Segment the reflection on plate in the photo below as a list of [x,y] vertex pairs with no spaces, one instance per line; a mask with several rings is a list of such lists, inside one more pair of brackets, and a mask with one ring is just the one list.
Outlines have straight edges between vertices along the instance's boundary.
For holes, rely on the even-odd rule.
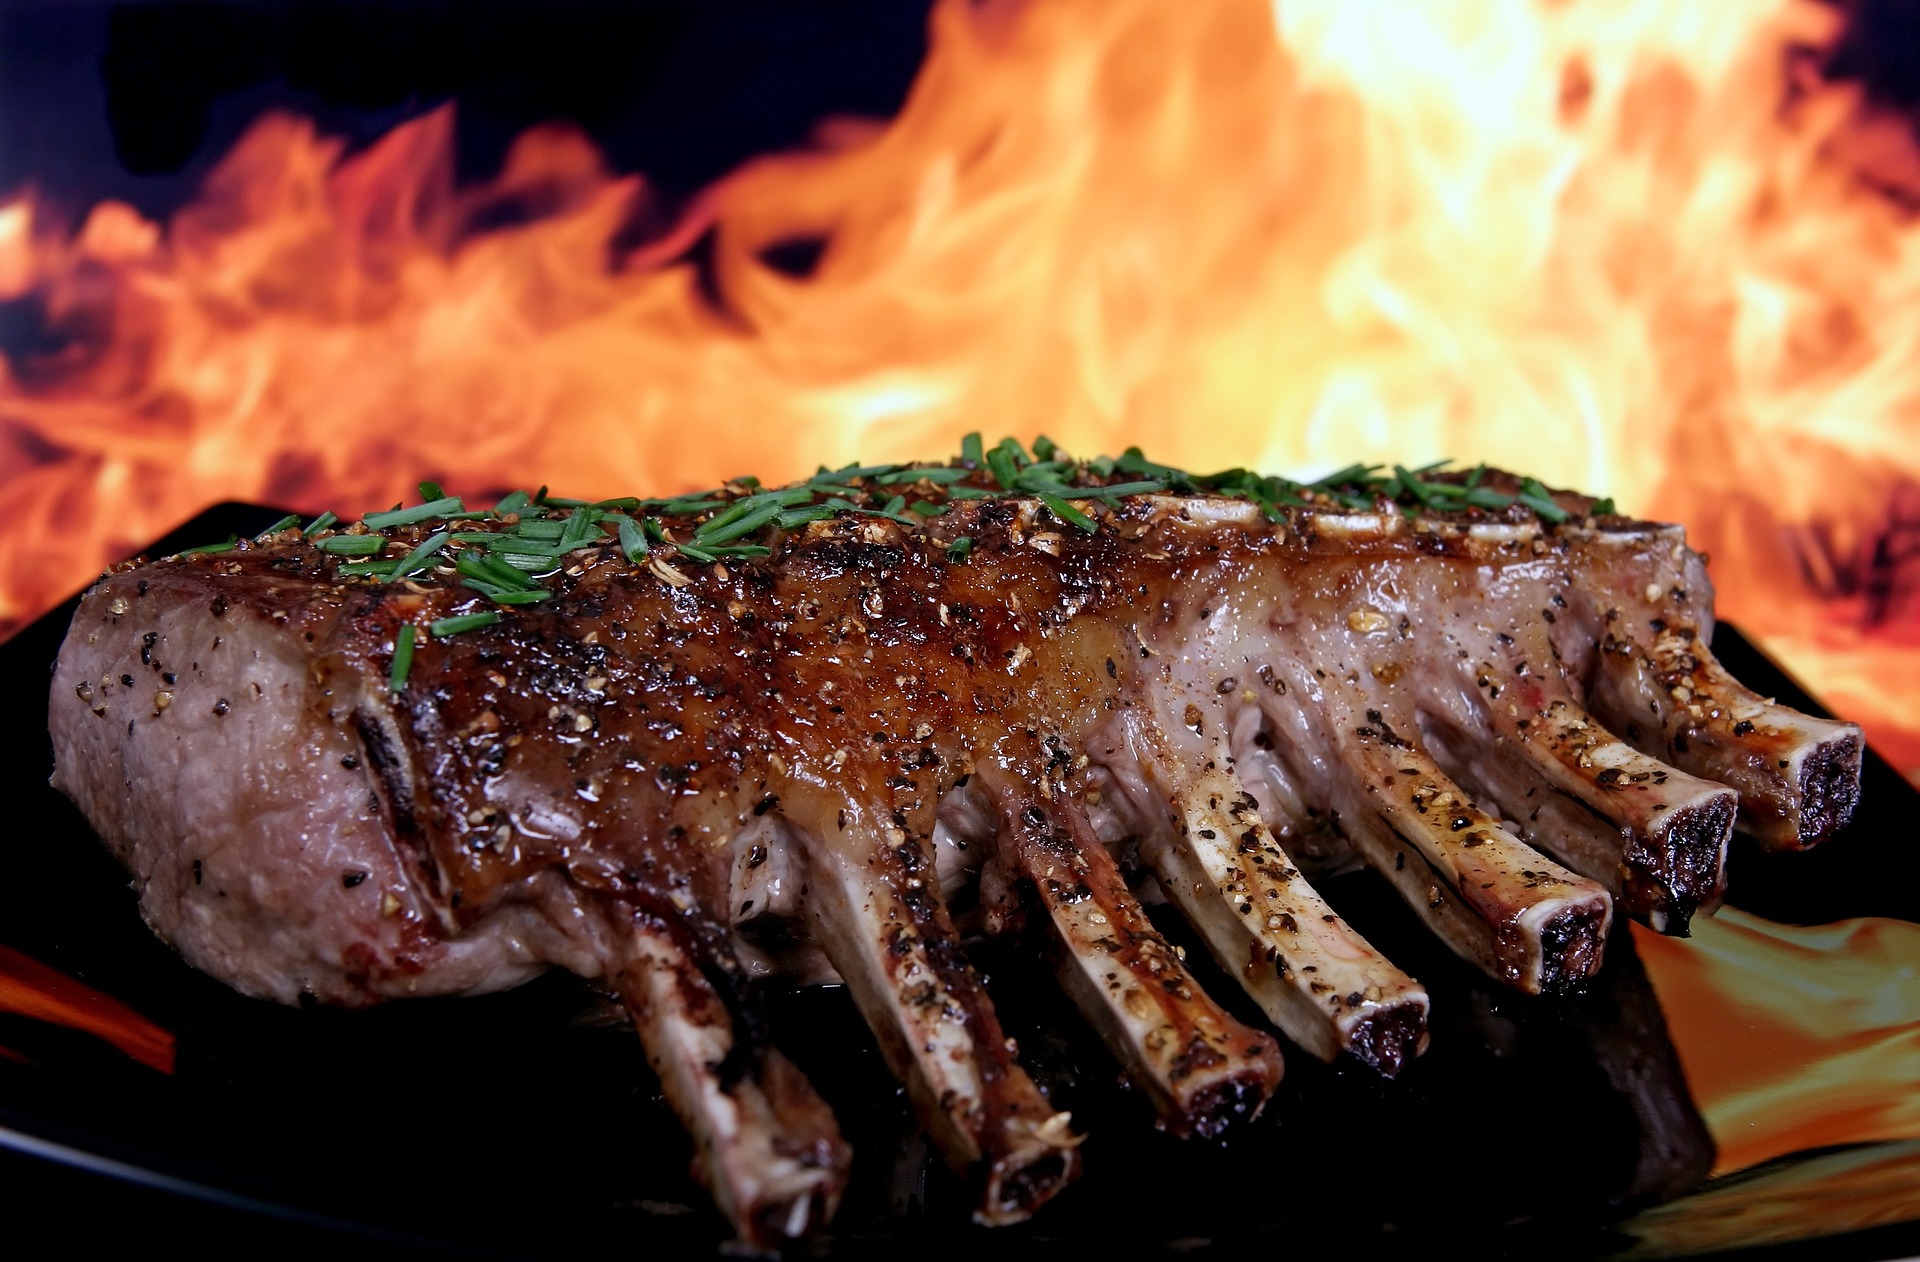
[[[1226,1252],[1243,1248],[1369,1252],[1459,1244],[1483,1256],[1659,1256],[1879,1227],[1853,1246],[1895,1255],[1920,1244],[1913,1143],[1834,1152],[1700,1185],[1715,1156],[1631,933],[1617,933],[1599,984],[1570,1000],[1529,999],[1503,990],[1443,952],[1373,876],[1333,880],[1325,893],[1361,931],[1430,985],[1434,1001],[1432,1050],[1395,1081],[1290,1053],[1286,1080],[1263,1116],[1221,1145],[1176,1141],[1153,1130],[1151,1110],[1057,997],[1038,958],[988,943],[975,956],[1037,1079],[1089,1134],[1086,1177],[1028,1225],[988,1233],[967,1223],[967,1195],[927,1150],[851,1003],[837,989],[768,996],[772,1030],[833,1106],[859,1156],[840,1218],[812,1250],[837,1257],[896,1252],[902,1239],[1027,1256],[1063,1248]],[[286,1009],[246,999],[188,968],[143,928],[125,878],[72,807],[49,789],[43,681],[72,609],[66,606],[0,647],[25,685],[15,721],[29,739],[2,772],[27,821],[0,889],[0,944],[124,1003],[175,1037],[172,1073],[84,1029],[1,1003],[0,1140],[15,1171],[72,1164],[109,1177],[84,1184],[91,1198],[123,1209],[155,1194],[209,1197],[236,1223],[251,1210],[301,1230],[321,1226],[476,1252],[513,1254],[593,1247],[712,1254],[727,1232],[688,1173],[689,1143],[656,1091],[635,1039],[591,986],[554,975],[502,996],[396,1004],[365,1012]],[[1858,915],[1920,920],[1920,848],[1909,843],[1920,794],[1870,755],[1863,808],[1849,832],[1809,855],[1769,856],[1737,843],[1729,902],[1775,921],[1809,924]],[[230,504],[204,513],[156,549],[264,527],[279,513]],[[1750,685],[1795,704],[1796,689],[1726,628],[1714,648]]]

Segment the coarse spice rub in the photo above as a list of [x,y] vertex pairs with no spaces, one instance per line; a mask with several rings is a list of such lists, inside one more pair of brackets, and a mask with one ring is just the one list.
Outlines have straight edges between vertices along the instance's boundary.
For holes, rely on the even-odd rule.
[[1279,1031],[1317,1057],[1352,1055],[1390,1075],[1425,1046],[1428,994],[1345,923],[1311,881],[1348,865],[1374,868],[1452,950],[1523,992],[1567,991],[1597,971],[1614,908],[1672,934],[1719,900],[1728,835],[1737,824],[1777,848],[1810,846],[1842,826],[1858,793],[1859,729],[1799,715],[1741,688],[1711,657],[1712,587],[1681,532],[1499,470],[1355,466],[1309,484],[1236,470],[1202,477],[1127,454],[1075,462],[1046,440],[985,446],[975,435],[950,464],[850,466],[772,491],[745,477],[706,495],[588,502],[517,492],[482,510],[425,483],[421,503],[345,523],[332,515],[113,571],[84,598],[57,668],[52,707],[58,783],[135,873],[147,919],[191,961],[252,995],[346,1003],[510,986],[548,965],[607,980],[623,994],[719,1205],[756,1244],[804,1233],[832,1214],[849,1160],[826,1106],[759,1032],[756,987],[839,977],[950,1164],[978,1184],[982,1222],[1023,1218],[1073,1177],[1079,1137],[1028,1078],[960,944],[967,933],[1027,933],[1171,1131],[1209,1134],[1260,1109],[1282,1073],[1278,1044],[1209,998],[1143,912],[1139,889],[1171,901]]

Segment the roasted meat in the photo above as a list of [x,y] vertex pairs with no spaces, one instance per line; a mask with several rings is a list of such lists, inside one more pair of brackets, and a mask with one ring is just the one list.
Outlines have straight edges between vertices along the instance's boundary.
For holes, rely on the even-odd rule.
[[1615,906],[1669,934],[1720,898],[1728,834],[1738,825],[1775,847],[1811,846],[1844,823],[1858,790],[1859,729],[1790,712],[1744,690],[1713,661],[1711,584],[1680,533],[1505,474],[1348,471],[1309,486],[1237,472],[1201,479],[1129,456],[1092,462],[974,444],[951,465],[841,469],[777,492],[740,482],[704,497],[583,503],[516,494],[484,511],[441,496],[346,527],[331,519],[112,571],[84,597],[60,656],[51,703],[57,781],[134,874],[146,919],[192,963],[253,996],[343,1004],[498,989],[558,965],[622,995],[719,1205],[756,1245],[803,1233],[832,1214],[850,1162],[829,1110],[766,1038],[752,1000],[759,986],[842,980],[949,1164],[977,1184],[981,1222],[1021,1219],[1074,1177],[1079,1137],[1028,1076],[962,946],[966,933],[1026,933],[1044,945],[1066,991],[1174,1132],[1208,1134],[1261,1109],[1283,1070],[1277,1042],[1209,997],[1141,906],[1164,895],[1280,1032],[1316,1057],[1351,1055],[1391,1075],[1425,1046],[1428,994],[1342,920],[1310,883],[1320,873],[1367,864],[1459,955],[1529,994],[1572,990],[1598,970]]

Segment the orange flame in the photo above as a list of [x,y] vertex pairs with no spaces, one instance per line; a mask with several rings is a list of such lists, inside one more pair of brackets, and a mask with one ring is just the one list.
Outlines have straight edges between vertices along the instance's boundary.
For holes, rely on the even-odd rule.
[[[1334,0],[1167,5],[1147,0],[945,1],[933,13],[931,53],[906,107],[889,126],[827,125],[811,150],[757,160],[709,190],[668,237],[624,254],[617,245],[648,199],[642,180],[608,174],[590,144],[561,127],[526,134],[495,181],[454,187],[447,112],[410,122],[358,155],[291,118],[265,117],[165,228],[104,202],[66,239],[26,199],[0,209],[0,296],[36,296],[65,346],[0,363],[0,620],[17,625],[120,553],[224,496],[351,512],[389,503],[426,475],[471,492],[544,480],[583,495],[686,488],[750,470],[776,479],[828,462],[943,454],[966,428],[1051,436],[1083,453],[1140,443],[1165,460],[1308,473],[1357,458],[1490,460],[1616,497],[1626,509],[1685,520],[1716,556],[1722,604],[1908,767],[1920,767],[1920,602],[1906,598],[1892,513],[1920,484],[1920,446],[1907,439],[1920,399],[1920,234],[1879,184],[1918,171],[1903,137],[1808,69],[1840,20],[1830,9],[1782,0],[1408,5]],[[818,267],[799,277],[767,260],[772,245],[824,242]],[[686,253],[710,239],[707,275]]]
[[[0,1012],[16,1013],[34,1020],[72,1028],[106,1041],[137,1062],[171,1075],[175,1064],[175,1036],[121,1002],[6,946],[0,946]],[[23,1062],[26,1057],[0,1046],[0,1055]]]
[[1805,928],[1780,925],[1729,908],[1695,924],[1691,940],[1667,938],[1634,926],[1635,944],[1654,984],[1694,1100],[1719,1148],[1715,1175],[1751,1167],[1786,1153],[1833,1146],[1920,1137],[1920,925],[1884,919],[1863,919]]

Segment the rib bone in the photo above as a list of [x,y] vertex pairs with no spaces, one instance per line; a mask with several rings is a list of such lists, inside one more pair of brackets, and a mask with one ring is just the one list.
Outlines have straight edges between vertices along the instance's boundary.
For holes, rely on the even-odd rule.
[[1573,663],[1594,655],[1589,706],[1628,742],[1697,776],[1731,785],[1739,795],[1738,827],[1772,849],[1797,850],[1817,844],[1845,826],[1858,799],[1865,740],[1857,725],[1814,718],[1759,696],[1733,678],[1708,649],[1713,627],[1712,587],[1701,556],[1687,548],[1681,528],[1640,523],[1630,529],[1570,531],[1580,546],[1571,554],[1579,570],[1569,590],[1582,614],[1581,627],[1556,626],[1556,643]]
[[[1739,793],[1738,827],[1774,850],[1799,850],[1819,843],[1846,824],[1858,799],[1864,741],[1857,725],[1814,718],[1761,697],[1737,682],[1697,639],[1673,630],[1658,636],[1650,653],[1642,654],[1620,640],[1603,645],[1593,707],[1640,738],[1637,743],[1696,775],[1725,784]],[[1643,716],[1651,716],[1657,727],[1642,726]]]
[[1519,840],[1473,802],[1408,735],[1396,731],[1377,710],[1369,710],[1363,722],[1337,723],[1331,738],[1352,776],[1333,780],[1340,827],[1367,861],[1390,879],[1408,902],[1455,952],[1528,993],[1554,993],[1572,988],[1599,969],[1611,916],[1611,900],[1603,887],[1560,866]]
[[795,818],[802,794],[795,793],[788,820],[799,825],[807,857],[807,910],[815,936],[845,982],[896,1076],[907,1085],[919,1118],[956,1171],[973,1174],[982,1184],[975,1219],[989,1226],[1021,1221],[1064,1187],[1077,1171],[1077,1143],[1066,1114],[1052,1109],[1016,1060],[979,978],[968,963],[934,885],[933,864],[922,843],[854,798],[810,819]]
[[1280,1080],[1283,1065],[1274,1039],[1243,1025],[1217,1006],[1186,970],[1175,951],[1152,925],[1078,804],[1025,792],[1004,781],[993,786],[1003,814],[1005,862],[1029,884],[1048,918],[1063,986],[1155,1105],[1163,1128],[1178,1134],[1217,1135],[1237,1116],[1256,1116]]
[[1331,1060],[1344,1050],[1391,1077],[1425,1047],[1428,998],[1424,988],[1388,961],[1340,918],[1296,869],[1261,818],[1256,800],[1221,766],[1222,758],[1194,763],[1177,755],[1161,730],[1136,723],[1129,740],[1160,800],[1134,804],[1141,833],[1141,853],[1170,899],[1205,938],[1214,957],[1288,1037],[1320,1059]]
[[749,1246],[766,1250],[783,1239],[798,1238],[830,1220],[847,1181],[851,1157],[832,1116],[800,1071],[771,1046],[743,1047],[718,992],[663,925],[641,917],[635,924],[630,962],[617,974],[617,985],[632,1014],[649,1059],[677,1116],[695,1140],[697,1173]]
[[1573,700],[1559,672],[1530,670],[1526,659],[1547,660],[1552,652],[1543,635],[1522,634],[1503,662],[1496,655],[1471,667],[1474,691],[1433,689],[1420,716],[1423,737],[1436,740],[1433,752],[1445,768],[1497,805],[1523,840],[1560,858],[1576,871],[1606,885],[1632,916],[1661,932],[1684,936],[1695,909],[1716,907],[1723,891],[1726,850],[1737,801],[1731,789],[1698,779],[1641,752],[1616,737]]

